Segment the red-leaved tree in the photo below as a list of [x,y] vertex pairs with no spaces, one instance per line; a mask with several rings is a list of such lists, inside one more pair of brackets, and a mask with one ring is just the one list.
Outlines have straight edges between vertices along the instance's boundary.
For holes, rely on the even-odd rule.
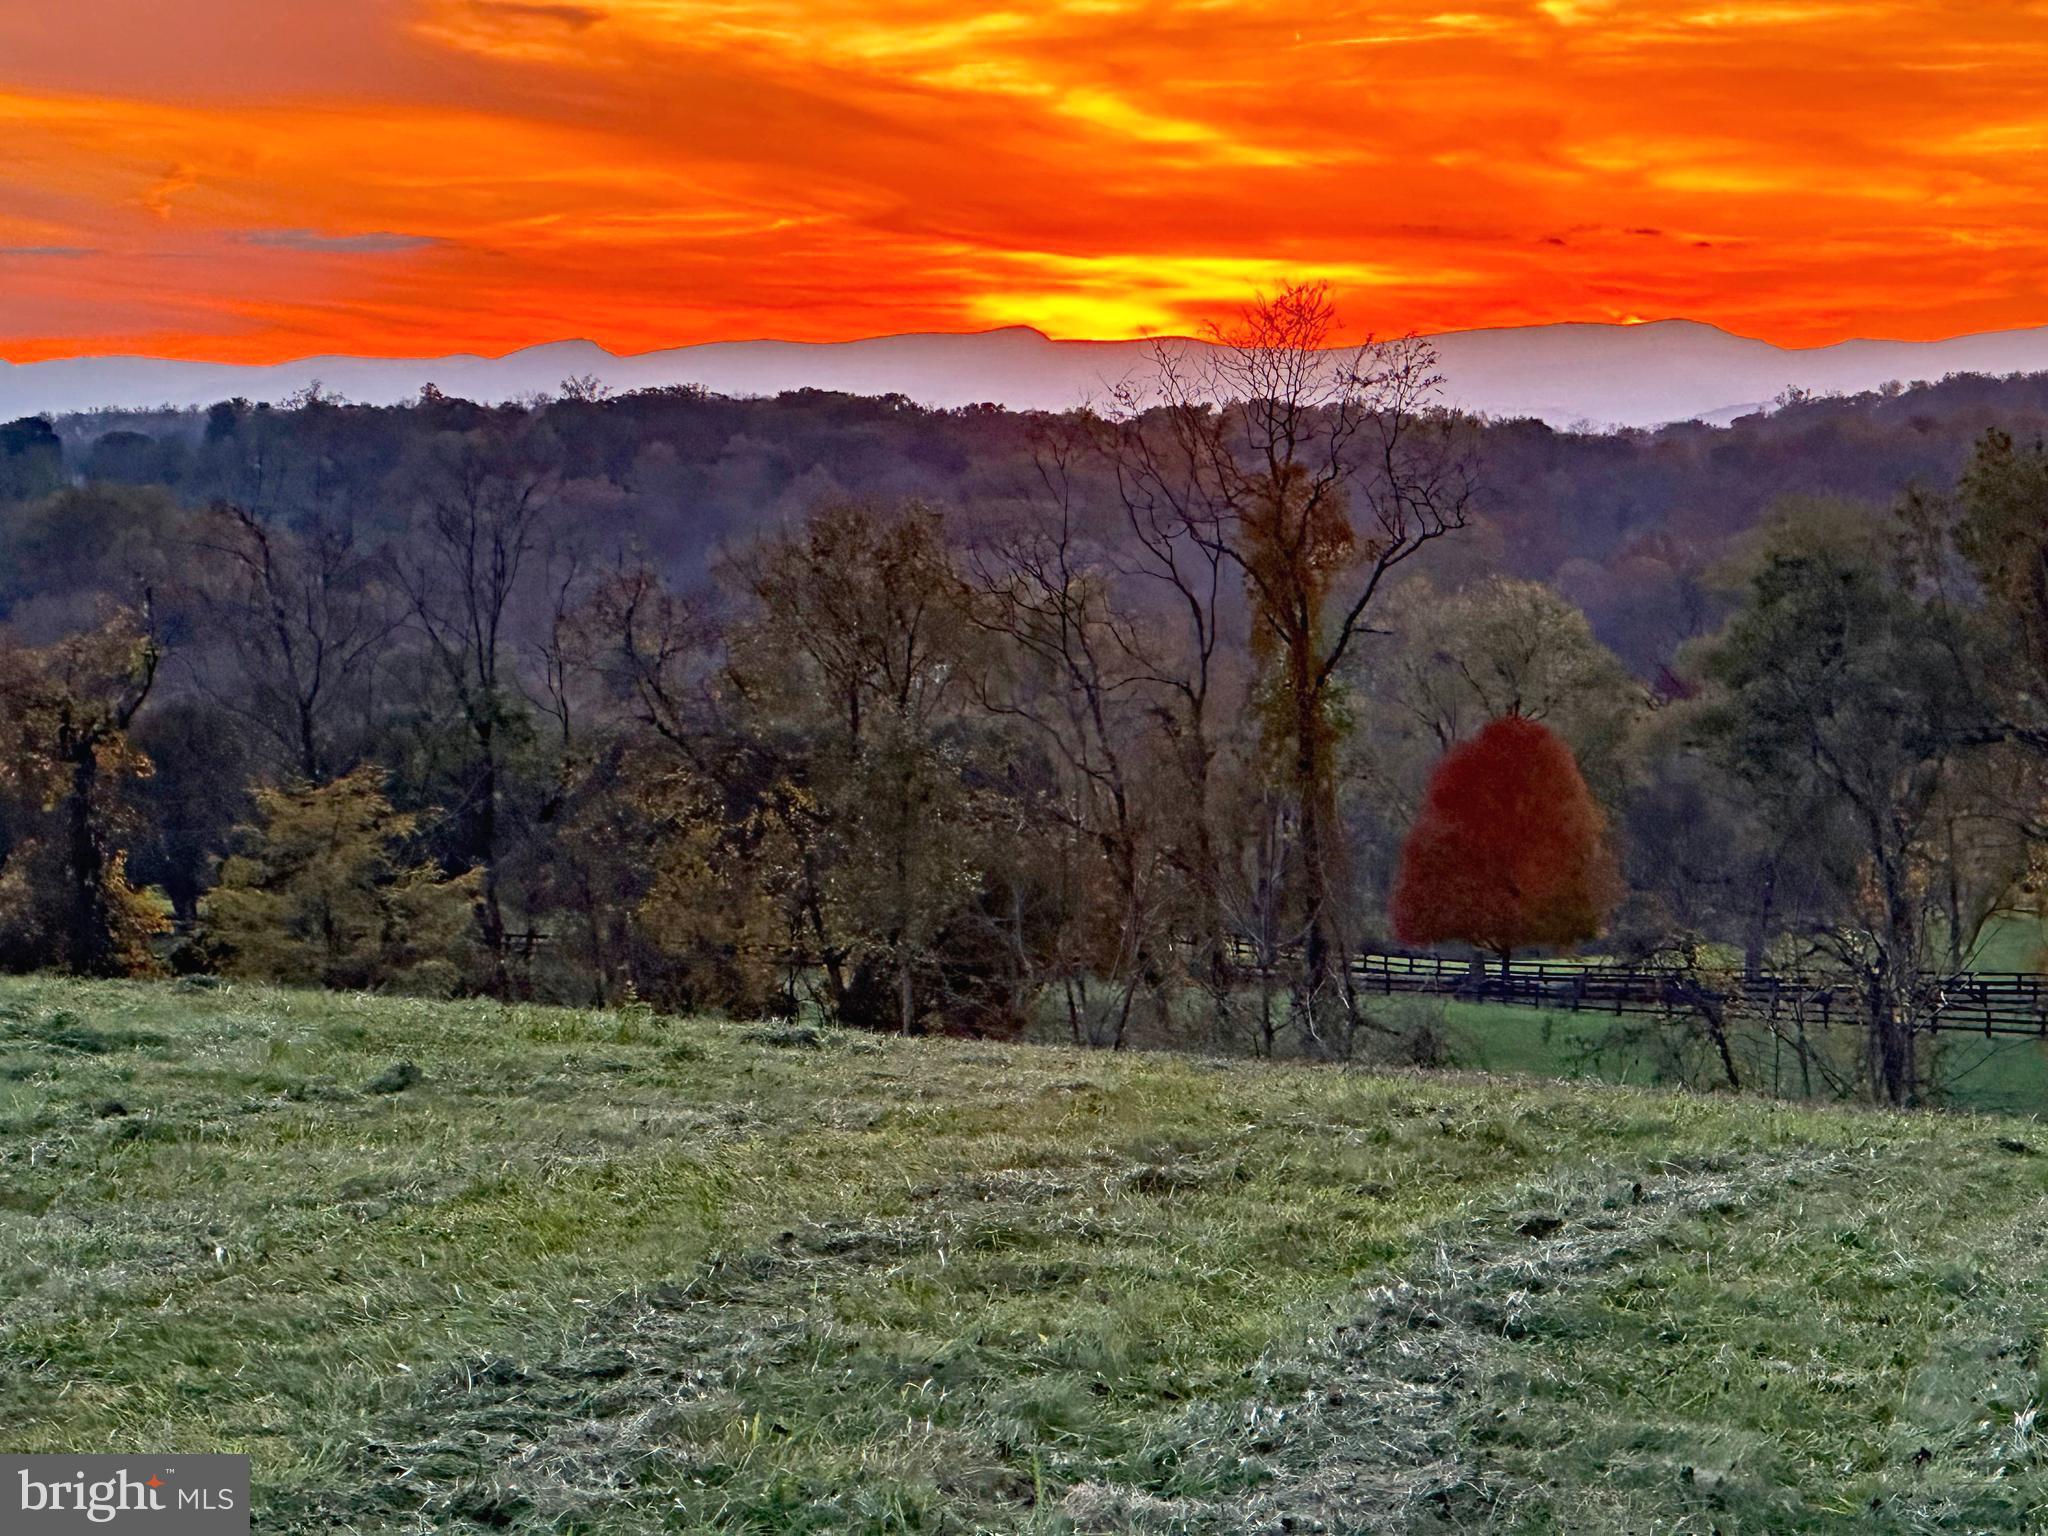
[[1392,924],[1400,941],[1419,946],[1460,940],[1502,957],[1503,965],[1517,948],[1572,945],[1598,936],[1620,896],[1621,883],[1617,863],[1606,841],[1606,818],[1588,790],[1571,750],[1553,731],[1537,721],[1512,714],[1490,723],[1472,738],[1451,748],[1435,768],[1419,813],[1405,843],[1391,905]]

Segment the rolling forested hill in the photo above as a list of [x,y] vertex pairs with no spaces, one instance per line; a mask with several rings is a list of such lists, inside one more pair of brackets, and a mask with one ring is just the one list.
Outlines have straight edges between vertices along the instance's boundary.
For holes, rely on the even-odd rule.
[[[1939,384],[1849,398],[1797,399],[1723,427],[1693,424],[1618,433],[1566,433],[1532,420],[1487,422],[1479,432],[1480,524],[1447,550],[1438,569],[1497,570],[1550,582],[1587,610],[1602,638],[1645,676],[1714,615],[1710,573],[1734,540],[1784,498],[1841,496],[1886,505],[1912,483],[1950,484],[1976,438],[1995,425],[2026,442],[2048,428],[2048,374],[2002,379],[1963,375]],[[805,391],[769,399],[732,399],[672,388],[600,400],[556,399],[542,405],[575,514],[595,548],[631,542],[685,586],[704,574],[722,546],[794,519],[831,498],[925,498],[949,510],[956,532],[999,521],[1019,501],[1045,495],[1032,447],[1048,418],[984,407],[931,412],[902,400]],[[357,407],[316,400],[295,410],[225,404],[204,411],[96,413],[58,419],[53,443],[17,430],[0,445],[1,502],[36,478],[160,488],[187,505],[222,498],[262,503],[269,514],[341,506],[363,521],[401,523],[410,500],[406,483],[426,438],[494,417],[497,411],[438,396],[411,407]],[[105,579],[93,563],[120,559],[120,539],[43,539],[35,529],[0,528],[14,565],[0,582],[0,604],[15,607]]]

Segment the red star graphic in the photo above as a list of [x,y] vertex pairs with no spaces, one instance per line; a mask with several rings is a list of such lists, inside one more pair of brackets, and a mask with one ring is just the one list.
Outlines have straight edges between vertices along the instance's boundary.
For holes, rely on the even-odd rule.
[[161,1487],[162,1485],[161,1479],[154,1475],[148,1481],[146,1486],[154,1488]]

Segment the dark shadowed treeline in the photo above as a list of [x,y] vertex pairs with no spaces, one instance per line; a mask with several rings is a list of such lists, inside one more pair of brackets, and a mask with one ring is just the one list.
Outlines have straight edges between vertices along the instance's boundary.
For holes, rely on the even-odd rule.
[[[1602,641],[1647,676],[1684,638],[1717,618],[1700,583],[1730,545],[1788,495],[1836,496],[1886,506],[1909,484],[1951,485],[1983,432],[1996,426],[2027,442],[2048,428],[2048,376],[2003,379],[1969,376],[1890,394],[1796,400],[1728,427],[1677,425],[1654,431],[1571,434],[1532,420],[1490,422],[1482,435],[1483,481],[1494,489],[1452,561],[1460,572],[1483,569],[1556,585],[1589,615]],[[801,518],[822,502],[920,500],[971,521],[1038,491],[1032,451],[1043,419],[990,407],[930,412],[903,400],[800,391],[772,399],[729,399],[676,388],[596,400],[570,382],[562,396],[539,405],[558,444],[563,514],[640,545],[667,579],[686,589],[703,580],[721,547]],[[208,411],[98,413],[0,429],[0,496],[19,500],[83,477],[99,487],[161,485],[186,504],[257,497],[296,507],[315,497],[343,498],[396,526],[412,454],[423,439],[502,418],[503,412],[447,399],[388,409],[312,400],[312,409],[219,405]],[[50,438],[48,449],[23,453],[18,431]]]
[[[738,402],[676,389],[612,398],[572,381],[558,398],[490,409],[430,392],[408,408],[360,408],[314,394],[291,404],[0,427],[0,963],[105,973],[171,968],[334,985],[827,1016],[884,1030],[1056,1031],[1087,1045],[1172,1040],[1225,1049],[1427,1055],[1409,1022],[1355,991],[1350,956],[1393,941],[1387,909],[1404,842],[1403,930],[1462,952],[1587,942],[1690,972],[1824,966],[1857,998],[1865,1049],[1816,1085],[1912,1102],[1929,1092],[1932,1012],[1992,920],[2034,906],[2048,726],[2048,469],[2036,442],[2048,399],[2040,380],[1966,381],[1848,401],[1797,401],[1730,427],[1584,437],[1441,411],[1427,347],[1395,342],[1331,362],[1327,298],[1308,288],[1253,306],[1203,373],[1059,417],[811,394]],[[1463,779],[1438,762],[1500,720],[1493,768]],[[1742,1076],[1721,1017],[1671,1021],[1716,1039],[1731,1082]]]

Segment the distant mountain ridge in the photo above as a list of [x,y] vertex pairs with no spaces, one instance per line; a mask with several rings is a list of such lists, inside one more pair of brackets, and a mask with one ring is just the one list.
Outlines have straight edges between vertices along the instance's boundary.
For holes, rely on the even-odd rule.
[[[277,402],[315,383],[358,403],[387,404],[412,399],[429,382],[449,394],[491,403],[556,389],[569,377],[594,377],[615,391],[691,383],[722,394],[769,395],[805,387],[869,394],[899,394],[935,408],[992,402],[1016,409],[1063,409],[1100,398],[1121,380],[1141,380],[1150,372],[1152,341],[1055,341],[1026,326],[984,332],[913,334],[821,343],[766,340],[709,343],[622,357],[584,339],[549,343],[493,358],[464,354],[425,359],[318,356],[272,365],[240,365],[139,357],[93,356],[0,366],[0,419],[116,407],[195,406],[233,397]],[[1690,320],[1628,325],[1574,322],[1435,335],[1449,404],[1499,417],[1537,417],[1556,426],[1647,427],[1683,420],[1727,421],[1763,406],[1788,389],[1847,393],[1965,373],[2048,372],[2048,326],[1921,342],[1854,340],[1812,349],[1787,349]],[[1169,347],[1198,350],[1207,343],[1169,337]]]

